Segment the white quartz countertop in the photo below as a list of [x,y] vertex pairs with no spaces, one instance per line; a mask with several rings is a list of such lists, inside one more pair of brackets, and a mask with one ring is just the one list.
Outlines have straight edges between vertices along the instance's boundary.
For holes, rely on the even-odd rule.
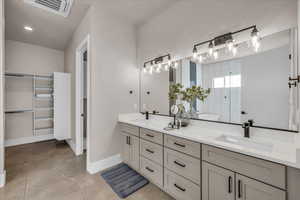
[[270,161],[299,169],[300,169],[300,133],[294,133],[264,129],[252,128],[250,130],[251,137],[248,139],[243,137],[243,130],[241,126],[231,125],[218,123],[193,120],[191,124],[186,128],[176,129],[168,131],[164,130],[172,119],[168,117],[150,115],[150,119],[146,120],[142,114],[138,113],[132,113],[128,114],[119,114],[118,121],[120,122],[156,131],[166,134],[217,147],[239,153]]

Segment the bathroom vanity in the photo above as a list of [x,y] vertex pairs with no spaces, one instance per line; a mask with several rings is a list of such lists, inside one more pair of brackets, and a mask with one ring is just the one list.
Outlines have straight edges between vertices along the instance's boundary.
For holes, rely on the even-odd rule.
[[[163,129],[171,118],[159,116],[150,116],[150,120],[145,120],[141,114],[124,114],[119,116],[119,126],[122,137],[124,162],[142,174],[154,184],[178,200],[284,200],[299,200],[300,170],[299,154],[297,154],[299,142],[297,134],[291,134],[289,139],[282,141],[276,133],[266,133],[259,130],[253,130],[251,139],[243,139],[241,127],[237,127],[209,122],[194,122],[190,127],[167,131]],[[269,140],[265,139],[266,134],[270,134]],[[232,134],[241,131],[240,135]]]

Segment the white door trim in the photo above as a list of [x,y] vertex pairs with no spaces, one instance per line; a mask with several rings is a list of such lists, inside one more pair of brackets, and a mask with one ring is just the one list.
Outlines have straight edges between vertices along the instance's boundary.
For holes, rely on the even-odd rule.
[[75,144],[76,148],[76,155],[80,155],[83,154],[83,137],[81,123],[81,94],[82,76],[81,76],[83,72],[82,69],[82,61],[81,57],[85,50],[87,50],[88,51],[87,56],[88,56],[87,61],[87,131],[86,129],[87,135],[86,141],[87,159],[87,165],[89,165],[90,161],[90,154],[89,156],[90,150],[89,146],[90,142],[90,131],[91,123],[90,125],[91,120],[90,116],[91,116],[90,108],[91,104],[91,95],[90,91],[91,83],[90,84],[91,79],[90,58],[91,60],[90,51],[91,53],[90,46],[90,37],[88,34],[85,38],[79,45],[76,49],[76,72],[75,97],[75,126],[76,140]]

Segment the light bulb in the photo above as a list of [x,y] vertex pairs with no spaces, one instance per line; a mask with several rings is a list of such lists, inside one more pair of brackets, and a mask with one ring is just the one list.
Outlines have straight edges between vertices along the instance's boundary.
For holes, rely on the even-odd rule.
[[178,67],[178,62],[175,62],[174,65],[174,69],[177,69]]
[[252,44],[255,48],[256,45],[259,41],[259,32],[255,26],[251,33],[251,38]]
[[162,68],[162,64],[160,62],[157,67],[157,68],[161,69]]
[[198,60],[201,64],[203,61],[203,56],[201,55],[199,55]]
[[233,40],[229,40],[227,43],[227,47],[229,51],[232,51],[234,46]]
[[237,54],[238,48],[237,50],[237,45],[234,45],[232,48],[232,52],[233,56],[236,56]]
[[213,54],[214,59],[218,59],[219,57],[218,51],[214,51]]
[[169,66],[171,65],[168,64],[166,65],[165,66],[165,71],[168,71],[169,70]]
[[156,73],[160,73],[161,72],[161,68],[158,66],[156,69]]
[[197,49],[194,45],[193,52],[193,58],[196,59],[198,55],[197,50]]
[[146,74],[147,72],[147,70],[145,66],[143,69],[143,73]]
[[261,45],[259,41],[255,44],[254,48],[255,52],[258,52]]
[[213,50],[214,46],[212,41],[210,41],[209,46],[209,55],[212,56],[214,51]]
[[152,64],[149,70],[149,74],[152,74],[153,72],[153,66]]

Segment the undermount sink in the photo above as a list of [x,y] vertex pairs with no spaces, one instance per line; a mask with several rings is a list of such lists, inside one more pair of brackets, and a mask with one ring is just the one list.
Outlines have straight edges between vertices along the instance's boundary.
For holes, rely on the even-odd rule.
[[215,139],[218,141],[219,141],[227,143],[241,146],[246,148],[253,149],[261,151],[270,152],[272,152],[273,146],[272,144],[268,143],[253,141],[250,139],[233,136],[225,135],[223,135]]

